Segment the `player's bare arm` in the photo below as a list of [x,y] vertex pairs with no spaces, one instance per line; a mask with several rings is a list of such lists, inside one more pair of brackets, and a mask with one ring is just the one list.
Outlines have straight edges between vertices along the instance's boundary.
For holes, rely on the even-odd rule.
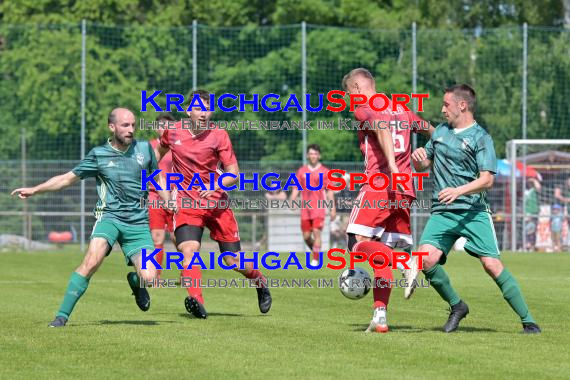
[[157,144],[157,145],[153,150],[157,160],[157,162],[161,160],[164,155],[170,150],[169,147],[165,147],[160,144]]
[[330,219],[332,222],[335,218],[336,220],[336,207],[334,193],[332,190],[327,190],[326,193],[327,199],[330,201],[332,201],[332,207],[330,213]]
[[449,187],[444,189],[439,192],[438,197],[439,201],[446,204],[450,204],[458,198],[459,196],[472,194],[479,193],[486,190],[491,188],[494,182],[494,177],[492,173],[488,171],[482,171],[477,179],[467,184],[460,186],[456,188]]
[[294,209],[296,208],[294,202],[295,201],[297,200],[299,194],[299,190],[295,187],[294,187],[291,192],[291,195],[289,199],[291,203],[291,207]]
[[418,129],[417,132],[428,139],[431,139],[431,137],[435,129],[430,123],[428,129]]
[[[159,173],[158,182],[159,186],[165,190],[157,190],[158,195],[159,194],[160,198],[166,202],[166,206],[170,204],[171,197],[171,193],[167,186],[166,185],[166,178],[161,174],[163,173]],[[170,210],[174,212],[177,212],[176,206],[172,207],[174,208],[168,207],[169,211]]]
[[80,180],[81,179],[71,171],[67,172],[67,173],[53,177],[50,179],[34,187],[24,188],[19,188],[12,191],[11,195],[18,195],[19,198],[24,199],[28,198],[34,195],[39,194],[46,192],[53,192],[58,191],[62,189],[71,185]]
[[432,161],[427,158],[427,153],[423,147],[420,147],[415,150],[412,154],[411,159],[412,157],[412,162],[417,173],[418,172],[422,172],[430,168],[432,164]]
[[556,187],[554,191],[554,198],[558,200],[561,203],[570,203],[570,198],[564,197],[562,193],[562,189],[560,187]]
[[[229,187],[235,185],[239,180],[239,167],[237,163],[233,164],[224,167],[225,172],[228,173],[234,174],[235,178],[227,176],[222,179],[222,183],[225,187]],[[214,187],[214,190],[204,190],[200,192],[200,197],[204,198],[208,198],[215,192],[220,190],[217,181]]]

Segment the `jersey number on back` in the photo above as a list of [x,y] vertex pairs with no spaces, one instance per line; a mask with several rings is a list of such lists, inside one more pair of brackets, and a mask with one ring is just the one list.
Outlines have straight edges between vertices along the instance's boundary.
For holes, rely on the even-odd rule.
[[391,130],[393,140],[394,148],[394,153],[400,153],[405,152],[405,143],[404,136],[398,134],[398,129],[395,128]]

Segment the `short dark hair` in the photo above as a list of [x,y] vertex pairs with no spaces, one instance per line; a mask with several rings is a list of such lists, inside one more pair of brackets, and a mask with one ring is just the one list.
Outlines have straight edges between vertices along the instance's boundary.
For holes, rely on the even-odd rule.
[[176,119],[169,113],[161,113],[156,119],[156,121],[176,121]]
[[210,98],[210,94],[208,91],[201,89],[196,89],[191,92],[189,96],[189,103],[187,104],[191,104],[194,98],[194,95],[198,95],[199,97],[202,101],[207,101],[209,104]]
[[476,94],[474,89],[470,86],[466,84],[457,84],[452,86],[445,89],[444,93],[452,93],[456,100],[466,101],[468,108],[470,112],[474,113],[476,109]]
[[307,154],[311,149],[316,151],[320,153],[321,153],[321,149],[319,145],[317,144],[310,144],[309,146],[308,144],[307,150]]

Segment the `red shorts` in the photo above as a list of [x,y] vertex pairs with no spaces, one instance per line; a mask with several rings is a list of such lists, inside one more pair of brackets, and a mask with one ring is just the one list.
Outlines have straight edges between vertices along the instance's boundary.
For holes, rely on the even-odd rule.
[[157,207],[159,208],[149,208],[149,224],[150,230],[165,230],[169,232],[173,232],[173,213],[165,208]]
[[[396,193],[361,191],[357,199],[360,203],[360,207],[353,207],[350,217],[347,232],[362,236],[379,238],[380,241],[392,247],[406,247],[413,244],[410,225],[410,210],[409,205],[414,198],[408,195]],[[405,205],[407,200],[408,206]]]
[[238,226],[233,211],[228,208],[197,209],[189,208],[181,208],[174,216],[174,229],[186,224],[201,227],[207,227],[210,231],[210,237],[214,240],[220,242],[240,242]]
[[304,232],[310,232],[315,229],[317,229],[322,230],[324,225],[324,219],[322,218],[315,218],[313,219],[301,219],[301,230]]

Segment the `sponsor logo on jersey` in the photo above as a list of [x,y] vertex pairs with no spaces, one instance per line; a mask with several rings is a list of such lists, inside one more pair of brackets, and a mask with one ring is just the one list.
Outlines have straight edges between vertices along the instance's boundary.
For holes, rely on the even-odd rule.
[[144,155],[141,153],[137,153],[136,155],[136,159],[140,166],[141,164],[141,167],[144,163]]

